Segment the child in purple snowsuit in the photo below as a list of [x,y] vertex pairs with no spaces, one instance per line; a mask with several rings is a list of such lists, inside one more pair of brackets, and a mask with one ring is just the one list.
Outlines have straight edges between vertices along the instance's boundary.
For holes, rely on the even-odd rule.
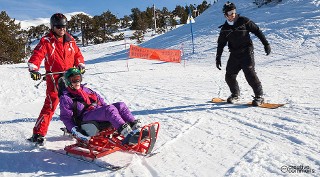
[[[81,84],[82,78],[81,74],[79,70],[75,68],[71,68],[67,70],[64,76],[65,83],[67,87],[61,92],[60,99],[60,118],[63,122],[68,130],[75,136],[80,139],[84,141],[89,141],[90,137],[85,134],[81,129],[79,125],[73,116],[73,114],[77,114],[77,120],[81,120],[81,123],[91,122],[94,121],[98,123],[103,123],[110,122],[113,127],[120,133],[125,137],[125,144],[132,143],[133,145],[139,134],[140,123],[139,120],[136,120],[124,102],[120,102],[114,103],[110,105],[106,104],[101,96],[97,93]],[[76,107],[76,111],[74,110]]]

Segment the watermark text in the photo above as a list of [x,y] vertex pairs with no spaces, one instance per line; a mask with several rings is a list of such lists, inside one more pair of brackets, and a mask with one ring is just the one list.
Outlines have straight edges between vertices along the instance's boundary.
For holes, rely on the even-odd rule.
[[284,173],[305,173],[310,174],[315,173],[315,169],[314,169],[309,166],[301,165],[285,165],[281,167],[281,171]]

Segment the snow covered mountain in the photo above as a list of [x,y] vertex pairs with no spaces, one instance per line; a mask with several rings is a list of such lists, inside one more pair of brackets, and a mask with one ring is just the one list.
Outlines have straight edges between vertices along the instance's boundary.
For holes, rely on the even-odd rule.
[[[50,17],[46,17],[48,18],[39,18],[31,20],[25,20],[21,21],[17,20],[16,21],[18,24],[20,21],[21,28],[26,30],[27,29],[32,26],[37,26],[43,24],[49,27],[50,27]],[[68,13],[64,14],[68,20],[70,20],[72,15],[73,16],[79,14],[84,14],[90,16],[90,15],[84,12],[71,12],[73,13]]]
[[[0,108],[1,112],[0,119],[0,176],[161,176],[209,176],[320,176],[320,97],[318,93],[320,69],[320,0],[284,0],[278,4],[271,4],[258,8],[249,0],[237,0],[237,12],[248,17],[259,25],[265,34],[272,48],[272,54],[266,57],[261,42],[253,35],[257,73],[263,85],[267,102],[286,103],[284,107],[272,110],[238,105],[219,105],[206,102],[213,97],[228,97],[230,93],[224,79],[225,69],[221,71],[215,68],[216,43],[219,31],[218,27],[225,20],[220,10],[226,1],[219,1],[196,19],[193,25],[195,48],[195,53],[192,52],[190,25],[185,25],[141,44],[142,47],[183,49],[184,53],[182,64],[136,59],[128,59],[127,46],[121,41],[91,46],[81,47],[88,69],[84,76],[84,81],[92,88],[100,92],[108,103],[123,101],[127,103],[135,116],[141,119],[143,123],[158,121],[161,125],[157,143],[154,150],[154,155],[146,158],[138,155],[122,152],[117,152],[98,160],[120,165],[130,163],[129,166],[116,172],[107,171],[94,165],[48,151],[34,150],[25,139],[31,136],[33,127],[45,97],[45,84],[40,85],[39,90],[33,86],[38,83],[31,80],[25,63],[0,66]],[[63,137],[59,128],[63,126],[57,110],[51,123],[47,137],[47,148],[58,150],[74,142],[69,138]],[[245,80],[244,76],[241,72],[237,78],[241,89],[241,101],[251,101],[252,90]],[[222,67],[225,68],[229,52],[226,47],[222,59]],[[302,168],[305,171],[296,171]]]

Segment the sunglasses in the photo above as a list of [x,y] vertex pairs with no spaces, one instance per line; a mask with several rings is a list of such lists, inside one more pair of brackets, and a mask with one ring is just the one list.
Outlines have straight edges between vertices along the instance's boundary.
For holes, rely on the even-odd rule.
[[227,15],[230,16],[234,14],[236,14],[236,10],[234,9],[232,10],[227,12]]
[[73,83],[78,83],[79,81],[79,84],[82,80],[80,75],[76,75],[71,77],[70,78],[70,82]]
[[61,25],[57,26],[54,26],[58,29],[66,28],[66,26],[64,25],[59,26]]

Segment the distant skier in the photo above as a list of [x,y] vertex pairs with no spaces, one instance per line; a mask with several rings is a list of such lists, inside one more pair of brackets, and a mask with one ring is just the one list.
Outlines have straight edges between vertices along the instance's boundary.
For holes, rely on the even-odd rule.
[[[61,94],[60,99],[60,118],[63,122],[68,130],[75,136],[80,139],[84,141],[89,141],[90,137],[86,135],[86,134],[80,126],[84,123],[93,122],[97,123],[98,128],[109,122],[120,133],[125,137],[123,144],[133,144],[137,143],[140,133],[141,124],[139,120],[134,118],[134,117],[125,103],[121,102],[114,103],[110,105],[107,105],[99,94],[81,84],[82,78],[81,72],[76,68],[69,68],[64,75],[64,79],[67,86]],[[143,131],[143,138],[148,135],[148,131]]]
[[66,32],[67,23],[67,19],[64,15],[60,13],[56,13],[51,16],[50,21],[51,28],[50,32],[46,36],[42,37],[39,43],[35,48],[31,57],[28,62],[29,71],[33,80],[40,80],[42,76],[39,71],[41,63],[45,58],[44,64],[46,72],[46,85],[47,85],[45,102],[38,118],[33,129],[33,133],[32,137],[28,139],[30,141],[40,145],[43,145],[45,141],[45,136],[47,133],[49,125],[55,110],[59,102],[57,84],[58,86],[58,79],[62,76],[58,74],[50,74],[48,73],[63,72],[72,67],[77,67],[84,72],[85,70],[84,59],[75,41],[70,34]]
[[270,54],[271,50],[270,46],[264,35],[257,25],[254,22],[247,18],[236,14],[236,6],[228,1],[228,2],[224,4],[223,9],[224,16],[226,17],[226,22],[218,28],[221,28],[220,34],[218,40],[218,44],[216,56],[216,67],[221,71],[221,58],[223,50],[227,43],[230,53],[229,59],[227,63],[226,70],[225,80],[229,87],[232,95],[228,97],[227,102],[232,103],[236,102],[239,98],[240,92],[239,86],[236,78],[240,70],[242,69],[244,73],[246,79],[249,84],[252,88],[255,95],[252,104],[256,106],[260,105],[264,102],[262,85],[255,71],[255,63],[254,59],[253,44],[249,32],[255,34],[260,40],[264,46],[264,48],[266,55]]

